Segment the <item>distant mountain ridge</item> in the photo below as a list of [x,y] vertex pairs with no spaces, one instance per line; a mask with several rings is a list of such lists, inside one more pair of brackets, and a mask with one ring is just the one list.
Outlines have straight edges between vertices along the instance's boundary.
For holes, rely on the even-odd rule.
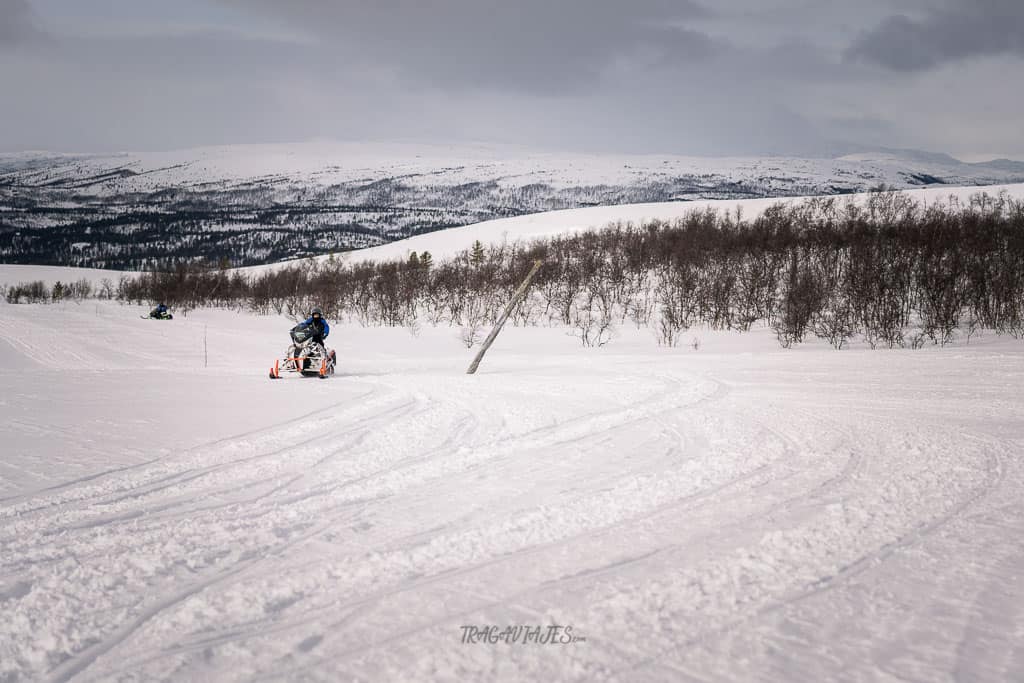
[[243,145],[154,153],[100,155],[37,153],[0,154],[0,262],[138,269],[169,258],[198,259],[247,265],[376,245],[417,234],[498,218],[553,210],[630,203],[842,194],[884,187],[906,188],[940,184],[979,185],[1024,182],[1024,163],[1007,160],[967,164],[947,155],[907,150],[863,151],[828,160],[793,157],[707,158],[678,156],[553,154],[502,146],[350,143],[304,143],[291,145]]
[[[877,158],[883,155],[889,156],[893,159],[908,163],[917,163],[942,166],[953,168],[962,166],[972,168],[982,172],[999,173],[1024,173],[1024,162],[1002,158],[979,162],[964,162],[948,154],[911,149],[899,149],[879,148],[860,154],[865,158]],[[851,158],[859,155],[852,154],[841,156],[835,158]]]
[[992,161],[971,163],[970,165],[995,171],[1020,174],[1024,172],[1024,162],[1002,158],[991,160]]

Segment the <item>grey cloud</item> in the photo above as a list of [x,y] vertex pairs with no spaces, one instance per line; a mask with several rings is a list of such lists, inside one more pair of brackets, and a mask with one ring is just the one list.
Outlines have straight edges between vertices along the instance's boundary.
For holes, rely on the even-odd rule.
[[[888,15],[906,13],[912,31],[926,36],[943,17],[967,13],[961,0],[865,0],[854,5],[836,0],[732,0],[728,1],[616,0],[347,0],[191,0],[177,8],[120,0],[86,5],[78,0],[32,0],[38,21],[25,0],[1,0],[0,90],[19,94],[5,102],[0,149],[48,148],[58,150],[166,149],[207,144],[306,140],[317,137],[360,140],[483,141],[516,143],[546,149],[697,154],[827,154],[847,143],[1017,155],[1024,146],[1018,123],[1022,97],[999,81],[998,73],[1011,73],[1019,62],[1004,54],[987,63],[968,63],[956,72],[877,69],[878,59],[842,58],[851,40],[876,34]],[[50,31],[36,49],[2,48],[33,33],[38,25]],[[987,6],[1012,17],[1016,2],[985,0]],[[924,48],[914,48],[910,62],[925,65],[936,59]]]
[[36,25],[34,14],[28,0],[0,0],[0,46],[18,44],[31,42],[39,38],[43,35]]
[[904,72],[924,70],[967,58],[1010,54],[1024,57],[1024,3],[1019,0],[979,0],[975,2],[951,4],[929,12],[923,18],[916,20],[905,15],[890,16],[872,29],[861,34],[846,51],[846,58]]
[[[268,0],[259,0],[256,5],[320,36],[323,43],[360,62],[393,64],[400,75],[417,84],[445,88],[509,89],[546,95],[584,90],[597,82],[605,69],[620,59],[641,55],[660,60],[702,60],[716,53],[716,43],[709,36],[680,26],[680,22],[709,16],[709,11],[689,0],[636,0],[631,3],[596,3],[589,0],[518,0],[445,0],[433,3],[387,0],[371,2],[330,2],[326,0],[298,0],[286,4]],[[239,0],[221,0],[227,4],[240,6]]]

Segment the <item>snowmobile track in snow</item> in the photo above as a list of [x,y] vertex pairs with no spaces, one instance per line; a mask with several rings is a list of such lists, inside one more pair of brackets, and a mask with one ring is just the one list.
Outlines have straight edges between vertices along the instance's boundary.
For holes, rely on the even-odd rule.
[[[1012,544],[1013,530],[1024,530],[1024,472],[1015,454],[1024,443],[1024,413],[1012,346],[873,354],[819,350],[697,353],[681,350],[545,354],[565,336],[556,329],[531,353],[517,353],[515,328],[505,349],[478,376],[464,377],[464,354],[426,356],[419,344],[449,344],[390,330],[340,329],[380,356],[346,369],[346,382],[270,384],[234,367],[243,356],[258,366],[280,335],[279,326],[224,312],[224,327],[252,325],[252,335],[211,335],[211,344],[247,344],[219,367],[163,371],[141,399],[155,409],[206,392],[223,401],[173,405],[201,428],[192,442],[176,445],[135,401],[133,364],[166,354],[194,354],[197,324],[159,328],[172,337],[86,377],[53,369],[3,375],[19,399],[1,404],[7,437],[17,444],[53,444],[54,467],[72,466],[67,475],[46,476],[41,458],[11,462],[0,502],[0,597],[8,617],[0,626],[0,678],[65,680],[220,678],[500,679],[659,680],[664,678],[786,680],[968,677],[1012,681],[1024,660],[1004,634],[1017,617],[1009,581],[1024,559]],[[555,623],[572,624],[588,641],[559,649],[464,646],[458,640],[463,624]],[[67,307],[72,332],[55,344],[87,360],[114,335],[154,334]],[[26,329],[29,349],[11,343],[14,353],[33,353],[51,332],[16,309],[2,336]],[[85,389],[112,407],[75,422]],[[68,413],[40,419],[61,392]],[[228,409],[204,424],[201,412],[220,405]],[[379,338],[412,345],[396,355]],[[705,348],[725,343],[707,331]]]

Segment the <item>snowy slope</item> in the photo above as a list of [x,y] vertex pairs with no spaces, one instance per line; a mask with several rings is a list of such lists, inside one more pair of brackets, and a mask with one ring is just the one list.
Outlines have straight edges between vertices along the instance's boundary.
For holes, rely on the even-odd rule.
[[[372,261],[405,260],[411,252],[430,251],[435,258],[451,257],[470,248],[477,239],[486,245],[508,243],[527,243],[531,240],[603,228],[615,222],[642,222],[655,219],[670,221],[696,211],[711,210],[741,215],[745,219],[754,219],[767,208],[778,203],[792,204],[807,201],[806,197],[735,200],[711,200],[624,205],[555,211],[483,222],[418,236],[375,247],[347,252],[344,257],[351,261],[368,260]],[[66,283],[85,278],[98,288],[106,278],[115,283],[120,277],[131,273],[98,269],[0,264],[0,285],[42,280],[50,285],[59,280]],[[901,191],[923,206],[935,203],[968,202],[979,193],[1024,200],[1024,183],[978,187],[936,187]],[[870,194],[862,193],[836,198],[840,202],[855,202],[862,205],[870,199]],[[237,269],[243,273],[252,274],[279,267],[281,263]],[[286,261],[282,264],[293,264],[297,261]]]
[[77,282],[83,279],[88,281],[93,287],[95,291],[104,285],[104,280],[108,280],[116,286],[120,277],[125,276],[131,277],[135,273],[99,269],[53,266],[40,266],[16,264],[0,264],[0,285],[26,283],[36,281],[43,281],[49,286],[58,281],[65,283]]
[[438,184],[458,184],[496,178],[512,186],[543,182],[559,187],[627,183],[644,178],[684,175],[719,176],[735,181],[812,185],[869,182],[905,186],[914,174],[931,175],[951,184],[993,184],[1014,176],[1024,179],[1024,164],[967,164],[947,156],[889,152],[862,153],[836,158],[764,157],[701,157],[670,155],[596,155],[542,152],[517,146],[499,145],[384,143],[352,143],[318,141],[303,143],[222,146],[159,152],[102,155],[33,153],[0,154],[0,172],[17,171],[20,182],[52,182],[65,178],[88,178],[118,170],[121,174],[89,185],[98,191],[147,192],[166,188],[257,180],[284,181],[322,185],[396,177]]
[[[780,203],[791,204],[806,201],[805,197],[738,200],[711,200],[625,205],[556,211],[491,221],[447,230],[441,233],[418,236],[358,251],[352,254],[352,259],[383,260],[406,258],[411,251],[429,250],[435,256],[449,256],[470,248],[475,240],[488,244],[509,243],[603,228],[615,222],[632,222],[638,224],[652,220],[670,221],[696,211],[712,210],[741,216],[748,220],[754,219],[770,207]],[[938,187],[902,191],[922,205],[938,202],[948,202],[953,198],[961,202],[968,202],[971,196],[983,192],[995,196],[1004,192],[1013,199],[1024,200],[1024,184],[977,187]],[[862,193],[837,198],[839,202],[855,202],[863,205],[871,195]]]
[[500,218],[567,209],[635,203],[847,194],[884,186],[899,188],[977,186],[1024,182],[1024,163],[1005,161],[971,165],[946,156],[903,151],[830,158],[707,158],[676,156],[601,156],[543,153],[511,147],[325,143],[231,146],[162,153],[106,155],[0,154],[0,261],[132,270],[170,259],[217,261],[225,257],[237,265],[260,265],[284,259],[375,246],[413,235]]
[[[695,332],[701,348],[663,349],[628,331],[609,348],[585,351],[559,329],[507,329],[474,377],[463,374],[469,359],[454,330],[336,327],[331,337],[344,363],[331,380],[268,381],[265,368],[286,343],[287,320],[202,310],[167,323],[138,319],[138,308],[89,302],[45,307],[0,305],[0,538],[0,680],[748,680],[1020,680],[1024,673],[1024,545],[1024,398],[1024,349],[1019,341],[986,335],[966,345],[912,351],[833,351],[813,342],[784,352],[766,329],[746,334]],[[466,626],[544,626],[569,626],[580,641],[561,644],[462,643]]]
[[[378,246],[346,253],[345,258],[354,261],[366,260],[371,261],[404,260],[413,252],[429,251],[434,257],[451,257],[470,248],[477,239],[485,245],[512,243],[528,244],[531,240],[603,228],[617,222],[638,224],[653,220],[671,221],[694,212],[709,210],[741,216],[744,220],[753,220],[771,206],[782,203],[789,205],[808,201],[807,197],[776,198],[736,200],[711,200],[622,205],[555,211],[495,220],[413,237]],[[900,191],[922,206],[935,204],[968,203],[973,196],[984,193],[993,197],[1004,196],[1020,201],[1024,200],[1024,183],[978,187],[937,187]],[[846,201],[863,205],[872,197],[870,193],[859,193],[836,198],[841,207]],[[255,273],[275,268],[278,264],[239,269],[243,272]]]
[[[670,221],[696,211],[712,210],[723,213],[738,214],[748,220],[754,219],[769,207],[779,203],[792,204],[807,201],[807,197],[785,197],[781,198],[734,200],[710,200],[623,205],[555,211],[488,221],[417,236],[383,245],[344,253],[349,261],[368,261],[405,260],[411,252],[430,251],[435,258],[451,257],[470,248],[477,239],[486,245],[499,244],[527,243],[531,240],[603,228],[616,222],[640,223],[654,219]],[[0,285],[41,280],[51,285],[58,280],[67,283],[84,278],[98,288],[106,278],[116,283],[120,277],[131,273],[98,269],[0,264]],[[994,197],[1001,195],[1024,201],[1024,183],[1006,185],[951,187],[944,186],[901,191],[923,206],[939,203],[948,205],[952,202],[966,203],[981,192]],[[840,203],[853,202],[864,205],[871,195],[866,192],[836,198]],[[279,267],[283,264],[238,268],[243,273],[254,274]],[[298,261],[284,261],[285,266]]]

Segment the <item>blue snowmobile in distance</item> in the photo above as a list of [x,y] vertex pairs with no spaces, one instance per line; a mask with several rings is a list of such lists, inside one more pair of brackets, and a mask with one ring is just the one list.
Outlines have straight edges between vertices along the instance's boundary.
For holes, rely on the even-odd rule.
[[141,316],[145,319],[172,320],[173,316],[166,305],[162,303],[160,303],[150,312],[148,316]]

